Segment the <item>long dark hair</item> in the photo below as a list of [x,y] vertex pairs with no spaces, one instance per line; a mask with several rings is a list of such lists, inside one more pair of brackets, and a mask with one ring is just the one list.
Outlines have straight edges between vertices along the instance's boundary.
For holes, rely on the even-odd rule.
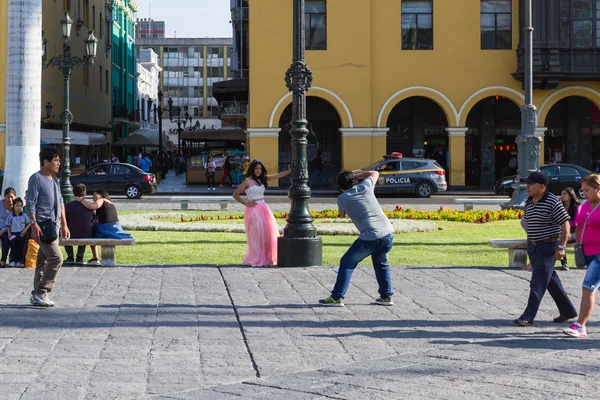
[[[246,176],[251,178],[252,179],[260,185],[265,185],[265,189],[268,185],[267,180],[267,171],[266,169],[260,160],[257,159],[252,161],[249,168]],[[262,168],[262,172],[260,176],[256,176],[254,172],[257,165],[260,165]]]
[[110,197],[108,193],[105,189],[98,189],[93,192],[96,193],[102,198],[105,199],[110,200]]
[[575,210],[580,204],[579,198],[578,197],[575,193],[574,189],[572,187],[568,187],[563,189],[563,191],[567,192],[570,198],[570,202],[568,211],[567,212],[571,218],[572,219],[574,218]]

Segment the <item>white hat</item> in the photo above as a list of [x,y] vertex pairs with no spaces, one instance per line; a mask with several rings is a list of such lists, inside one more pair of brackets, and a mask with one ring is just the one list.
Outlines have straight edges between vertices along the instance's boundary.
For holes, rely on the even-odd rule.
[[248,160],[251,158],[249,156],[245,156],[244,159]]

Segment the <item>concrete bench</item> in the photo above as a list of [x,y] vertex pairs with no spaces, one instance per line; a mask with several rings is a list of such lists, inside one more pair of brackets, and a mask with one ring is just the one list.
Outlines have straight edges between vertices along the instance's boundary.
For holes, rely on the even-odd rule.
[[508,266],[516,268],[524,268],[527,264],[527,239],[505,240],[493,239],[488,241],[488,245],[493,248],[504,248],[508,249]]
[[186,196],[182,197],[171,197],[171,201],[181,201],[181,210],[188,210],[188,206],[189,202],[219,202],[222,210],[227,210],[228,206],[228,203],[235,202],[237,201],[231,196]]
[[454,200],[454,204],[464,204],[464,211],[473,210],[473,206],[476,204],[483,205],[481,204],[487,205],[491,204],[492,205],[501,205],[506,204],[511,200],[509,199],[487,198],[460,198]]
[[101,247],[101,266],[116,266],[115,246],[131,246],[135,245],[135,239],[125,239],[119,240],[115,239],[101,238],[73,239],[65,239],[61,238],[59,241],[59,246],[91,246],[95,245]]

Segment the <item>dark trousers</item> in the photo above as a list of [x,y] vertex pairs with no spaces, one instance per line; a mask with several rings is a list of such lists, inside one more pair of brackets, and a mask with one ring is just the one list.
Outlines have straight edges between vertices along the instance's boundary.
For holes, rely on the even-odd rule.
[[6,262],[8,255],[10,247],[10,242],[8,238],[8,234],[6,231],[0,238],[1,244],[2,246],[1,261]]
[[[76,259],[79,260],[83,260],[83,259],[85,252],[86,246],[78,246],[77,249]],[[73,258],[73,246],[65,246],[65,250],[68,258]]]
[[557,242],[535,245],[528,243],[528,253],[532,268],[532,275],[530,283],[530,292],[527,306],[521,317],[533,323],[539,308],[542,299],[547,289],[558,307],[560,315],[565,316],[577,313],[575,309],[562,285],[560,278],[554,269],[556,258],[555,254],[558,246],[558,240]]
[[10,243],[10,262],[21,263],[23,262],[23,249],[25,241],[25,237],[21,237],[20,232],[14,233],[15,237]]
[[[215,186],[215,174],[213,173],[207,173],[206,175],[207,179],[207,183],[209,188],[212,187],[214,188]],[[212,185],[211,187],[211,183],[212,181]]]

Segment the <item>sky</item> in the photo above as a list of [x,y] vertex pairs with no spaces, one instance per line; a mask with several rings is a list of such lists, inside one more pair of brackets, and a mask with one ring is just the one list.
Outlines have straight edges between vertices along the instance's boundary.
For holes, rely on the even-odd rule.
[[229,0],[136,0],[139,6],[137,14],[137,18],[151,18],[155,20],[165,20],[165,36],[182,38],[187,37],[202,38],[207,37],[232,37],[232,28],[229,22],[231,17]]

